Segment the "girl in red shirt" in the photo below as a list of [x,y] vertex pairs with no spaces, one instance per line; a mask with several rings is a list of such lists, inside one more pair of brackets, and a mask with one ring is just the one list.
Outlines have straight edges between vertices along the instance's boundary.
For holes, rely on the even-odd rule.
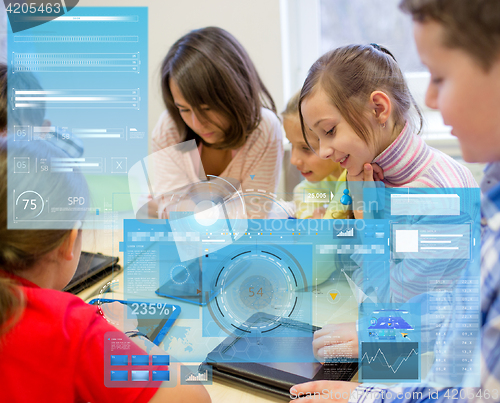
[[[0,211],[0,347],[1,401],[16,402],[70,401],[95,402],[209,402],[210,398],[203,386],[178,386],[161,388],[161,382],[151,382],[147,388],[109,388],[104,385],[104,336],[108,331],[118,331],[98,314],[95,306],[90,306],[74,295],[60,291],[73,277],[79,261],[83,234],[76,216],[73,229],[55,229],[7,230],[7,160],[6,141],[1,139],[0,144]],[[62,187],[73,188],[77,174],[71,177],[61,174],[53,190],[46,189],[46,193],[57,192]],[[138,337],[133,339],[137,344],[131,343],[130,354],[147,354],[138,345],[144,346],[149,342]],[[37,156],[43,147],[37,146]]]

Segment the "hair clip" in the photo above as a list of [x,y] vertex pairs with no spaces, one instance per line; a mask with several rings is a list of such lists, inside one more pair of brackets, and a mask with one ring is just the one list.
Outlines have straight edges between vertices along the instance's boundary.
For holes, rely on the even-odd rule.
[[371,46],[377,50],[388,55],[389,56],[395,61],[397,62],[394,56],[389,50],[384,47],[382,47],[379,45],[375,43],[370,43],[370,47]]

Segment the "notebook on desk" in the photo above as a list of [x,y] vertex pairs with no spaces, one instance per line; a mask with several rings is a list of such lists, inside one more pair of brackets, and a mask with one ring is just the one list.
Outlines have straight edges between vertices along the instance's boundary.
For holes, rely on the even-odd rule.
[[[290,398],[290,388],[294,385],[315,380],[335,380],[350,381],[356,373],[358,366],[357,360],[341,359],[336,362],[322,364],[314,360],[312,347],[313,333],[320,328],[300,322],[283,318],[279,318],[260,312],[247,319],[246,325],[267,321],[272,321],[285,326],[293,328],[295,336],[299,331],[299,337],[287,337],[249,336],[247,331],[240,329],[227,338],[208,355],[204,364],[212,365],[213,379],[229,380],[285,397]],[[248,351],[256,351],[256,349],[262,350],[262,354],[258,362],[249,361]],[[269,360],[269,357],[285,357],[289,358],[280,362],[263,362]],[[292,354],[304,362],[288,362]]]
[[82,252],[76,272],[68,285],[63,290],[71,293],[76,294],[93,285],[114,272],[119,272],[122,268],[117,263],[120,258],[86,252]]

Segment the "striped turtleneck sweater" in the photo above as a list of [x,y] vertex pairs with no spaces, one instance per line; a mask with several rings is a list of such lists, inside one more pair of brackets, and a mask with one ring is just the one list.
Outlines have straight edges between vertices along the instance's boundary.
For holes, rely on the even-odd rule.
[[384,170],[384,182],[387,187],[457,188],[478,187],[471,172],[465,167],[444,153],[427,145],[422,138],[418,136],[410,130],[407,122],[404,128],[397,138],[391,145],[375,158],[373,162],[378,164]]
[[[397,138],[391,145],[375,158],[373,162],[378,164],[384,170],[384,182],[386,187],[409,188],[478,188],[471,172],[465,167],[447,155],[427,145],[424,140],[412,132],[407,123]],[[375,264],[363,263],[363,258],[354,254],[351,258],[361,266],[353,274],[353,280],[368,294],[377,288],[379,302],[392,302],[401,303],[421,294],[432,291],[431,283],[442,284],[441,280],[446,279],[452,289],[454,282],[460,275],[465,266],[461,260],[437,259],[405,259],[391,262],[389,272]],[[452,216],[436,218],[432,216],[408,216],[402,218],[403,222],[412,225],[416,229],[427,225],[438,224],[456,224],[459,217]],[[370,271],[378,275],[367,276]],[[364,281],[368,276],[371,281]]]

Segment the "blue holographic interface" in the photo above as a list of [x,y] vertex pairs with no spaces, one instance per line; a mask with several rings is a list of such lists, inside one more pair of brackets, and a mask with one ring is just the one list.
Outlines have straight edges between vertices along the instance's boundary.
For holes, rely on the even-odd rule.
[[[58,228],[73,225],[75,217],[88,226],[98,227],[111,215],[113,194],[128,193],[128,168],[147,155],[148,149],[147,105],[148,101],[148,15],[146,7],[75,7],[62,16],[31,28],[13,33],[10,25],[8,35],[8,75],[9,169],[8,184],[11,199],[9,203],[9,228]],[[118,207],[122,210],[132,209],[129,200]],[[45,18],[38,15],[22,15],[24,19]]]
[[[361,379],[368,382],[423,382],[430,379],[441,384],[475,383],[479,353],[475,345],[479,332],[479,267],[480,257],[479,194],[478,189],[381,189],[368,189],[370,199],[365,201],[364,219],[350,220],[276,219],[214,220],[201,219],[196,211],[185,211],[167,220],[124,220],[124,240],[121,245],[125,260],[124,291],[127,298],[153,293],[159,298],[175,299],[191,324],[176,325],[165,338],[164,345],[176,350],[180,360],[191,361],[201,360],[225,338],[236,332],[245,334],[248,340],[274,338],[280,346],[297,337],[304,337],[304,329],[284,325],[289,320],[321,327],[350,322],[357,328],[359,347],[357,352],[345,345],[337,346],[327,360],[346,362],[358,361]],[[316,360],[312,351],[295,354],[276,354],[271,349],[265,353],[253,351],[251,358],[260,362],[305,362]],[[267,320],[249,324],[248,320],[261,312]],[[231,358],[236,361],[248,358],[248,352],[244,351]],[[268,340],[261,344],[268,347],[274,343]]]
[[178,365],[171,362],[171,357],[167,354],[157,354],[159,352],[143,351],[137,347],[131,339],[120,332],[116,331],[105,332],[104,339],[104,383],[107,388],[119,388],[172,387],[176,386],[178,375]]

